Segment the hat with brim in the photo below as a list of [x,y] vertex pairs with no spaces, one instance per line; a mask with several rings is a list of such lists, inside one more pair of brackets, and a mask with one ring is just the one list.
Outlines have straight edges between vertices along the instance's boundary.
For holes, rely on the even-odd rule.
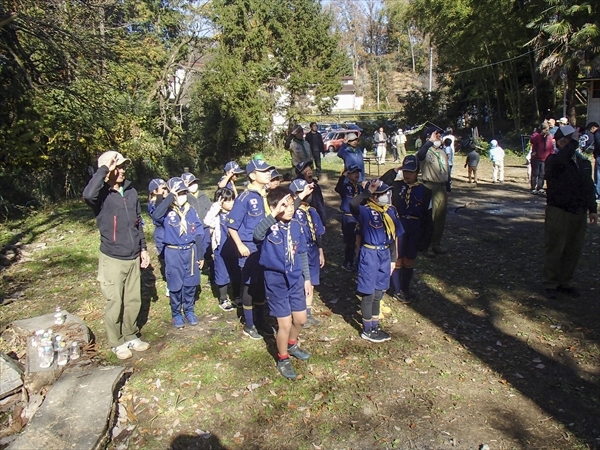
[[184,182],[186,186],[190,186],[193,182],[197,182],[198,180],[195,176],[194,174],[188,172],[181,174],[181,178]]
[[311,166],[309,167],[313,168],[313,161],[311,160],[307,161],[301,161],[295,165],[295,170],[297,173],[298,174],[302,173],[304,169],[308,166]]
[[569,138],[575,132],[575,128],[569,125],[565,125],[567,126],[562,126],[555,132],[554,136],[555,140],[558,140],[562,138]]
[[302,192],[308,183],[305,180],[301,179],[295,179],[295,180],[291,182],[289,188],[292,192],[296,193],[298,192]]
[[271,172],[271,181],[278,179],[283,179],[283,176],[275,169],[274,168]]
[[265,161],[261,159],[260,160],[254,159],[253,159],[247,164],[246,169],[246,173],[249,174],[255,171],[258,171],[263,172],[270,171],[274,169],[274,166],[270,165]]
[[346,173],[362,172],[362,170],[358,165],[352,164],[347,168]]
[[384,193],[391,189],[391,186],[388,185],[382,182],[381,183],[376,189],[374,193],[373,191],[373,195],[379,195]]
[[569,123],[567,118],[565,117],[561,117],[563,118],[560,118],[557,122],[562,125],[568,125],[568,123]]
[[229,161],[225,166],[224,168],[224,172],[228,172],[233,171],[233,173],[237,174],[245,172],[241,168],[237,162],[233,161]]
[[178,194],[182,192],[186,192],[188,189],[184,181],[181,177],[174,177],[170,179],[169,179],[167,183],[168,188],[171,193]]
[[159,178],[155,178],[150,181],[148,189],[150,193],[151,193],[162,186],[166,184],[166,183],[163,179]]
[[442,131],[439,127],[435,126],[431,126],[427,128],[426,128],[424,133],[425,137],[426,138],[430,137],[433,133]]
[[112,150],[104,153],[98,158],[98,168],[103,166],[110,167],[111,163],[116,159],[116,165],[117,167],[132,163],[129,158],[125,158],[122,154],[116,151]]
[[347,142],[354,141],[354,140],[358,140],[358,135],[354,133],[349,133],[347,136]]
[[419,162],[416,156],[414,155],[409,155],[404,158],[402,165],[402,171],[414,172],[418,171],[419,167]]

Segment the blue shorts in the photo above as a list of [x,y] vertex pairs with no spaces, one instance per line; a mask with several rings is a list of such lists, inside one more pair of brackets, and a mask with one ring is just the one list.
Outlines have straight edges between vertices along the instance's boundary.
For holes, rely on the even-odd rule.
[[344,214],[342,218],[342,224],[343,242],[348,245],[354,245],[356,237],[355,228],[356,228],[357,220],[351,215]]
[[264,270],[264,283],[267,302],[271,316],[280,318],[289,316],[294,312],[301,312],[306,310],[306,299],[304,291],[304,279],[301,275],[297,280],[293,280],[291,286],[285,274],[268,270]]
[[420,234],[420,220],[412,219],[400,219],[404,229],[404,233],[398,241],[398,259],[405,258],[413,260],[416,259],[418,250]]
[[320,266],[319,249],[316,244],[308,247],[307,255],[309,264],[309,268],[311,283],[314,287],[320,284]]
[[242,242],[248,247],[251,252],[250,256],[246,257],[239,257],[238,260],[239,267],[241,268],[241,283],[248,285],[255,284],[261,280],[263,268],[259,263],[260,253],[260,249],[254,243]]
[[358,280],[357,291],[364,295],[370,295],[376,290],[381,290],[385,291],[389,288],[390,280],[391,258],[389,249],[380,250],[370,249],[362,246],[360,250],[360,255],[358,265]]
[[241,276],[241,272],[235,253],[231,252],[232,246],[225,246],[227,247],[217,249],[213,254],[214,266],[214,281],[216,285],[223,286],[232,283],[240,283]]

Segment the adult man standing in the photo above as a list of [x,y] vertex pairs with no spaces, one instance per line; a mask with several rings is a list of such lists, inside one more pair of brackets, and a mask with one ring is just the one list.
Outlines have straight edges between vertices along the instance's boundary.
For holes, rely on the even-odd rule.
[[94,213],[101,239],[98,273],[101,291],[106,300],[104,320],[109,344],[119,360],[133,357],[131,350],[144,351],[149,348],[149,344],[139,339],[139,329],[136,322],[141,306],[140,268],[148,267],[150,260],[141,223],[141,210],[137,192],[125,178],[126,167],[131,161],[116,151],[107,151],[98,158],[98,169],[84,190],[83,197]]
[[585,127],[589,134],[592,142],[588,142],[588,146],[593,146],[593,154],[595,162],[595,170],[594,175],[595,189],[596,199],[600,199],[600,128],[597,122],[591,122]]
[[421,163],[422,177],[424,185],[432,191],[432,206],[433,232],[431,240],[431,251],[427,252],[430,257],[434,254],[444,254],[448,251],[441,246],[441,242],[445,226],[447,210],[448,191],[450,191],[449,178],[449,167],[447,155],[441,144],[441,135],[439,130],[435,127],[429,127],[425,133],[426,141],[416,154]]
[[395,162],[397,162],[399,158],[402,162],[403,161],[405,156],[406,156],[406,143],[407,139],[405,134],[404,134],[402,129],[398,129],[397,136],[396,134],[395,141],[396,139],[397,153],[393,156],[395,156]]
[[573,127],[567,125],[559,128],[555,134],[556,144],[559,151],[548,158],[546,169],[546,178],[548,185],[544,235],[545,241],[545,253],[542,277],[546,297],[554,299],[559,291],[573,297],[579,297],[581,293],[571,284],[573,275],[583,247],[587,220],[591,224],[596,224],[598,217],[593,184],[591,174],[592,170],[590,161],[576,152],[578,145],[578,136]]
[[387,136],[384,130],[381,126],[378,131],[374,133],[374,137],[373,141],[376,146],[376,155],[377,163],[380,165],[385,163],[386,154],[387,148]]
[[310,130],[305,137],[305,140],[309,143],[311,150],[313,160],[314,160],[316,172],[317,177],[321,174],[321,155],[325,153],[324,145],[322,137],[318,130],[317,124],[314,122],[310,122]]
[[294,169],[300,162],[308,162],[313,160],[310,144],[304,139],[304,131],[301,125],[296,125],[293,129],[291,133],[292,137],[289,148],[292,160],[292,165]]
[[540,128],[540,131],[536,131],[531,137],[530,140],[532,149],[531,158],[532,175],[531,176],[531,195],[544,194],[544,184],[545,162],[549,155],[553,153],[554,145],[552,136],[550,133],[550,128],[548,122],[543,122]]

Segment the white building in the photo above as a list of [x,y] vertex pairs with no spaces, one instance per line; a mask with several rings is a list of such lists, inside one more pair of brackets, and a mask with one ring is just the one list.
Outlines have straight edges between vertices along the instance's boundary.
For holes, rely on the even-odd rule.
[[348,76],[342,78],[343,87],[336,97],[337,101],[333,107],[331,112],[352,111],[361,110],[364,102],[363,97],[356,96],[356,88],[354,84],[354,77]]

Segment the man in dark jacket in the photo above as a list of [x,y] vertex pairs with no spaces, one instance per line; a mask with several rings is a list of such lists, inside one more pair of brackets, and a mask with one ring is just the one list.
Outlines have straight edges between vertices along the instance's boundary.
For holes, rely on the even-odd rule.
[[558,153],[549,156],[546,162],[547,200],[545,223],[545,256],[542,276],[545,293],[548,298],[557,298],[558,291],[576,298],[580,295],[579,291],[571,284],[575,268],[580,257],[584,242],[587,220],[591,224],[596,224],[598,216],[593,183],[591,175],[592,169],[590,161],[581,154],[576,153],[578,146],[578,137],[573,126],[563,126],[556,131],[555,137]]
[[592,139],[588,143],[588,147],[593,145],[593,155],[595,162],[595,171],[594,176],[596,199],[600,199],[600,125],[596,122],[591,122],[585,127]]
[[115,151],[107,151],[98,158],[98,169],[84,190],[83,197],[94,213],[101,239],[98,274],[102,295],[106,298],[105,313],[104,317],[108,342],[118,359],[127,359],[132,357],[131,350],[144,351],[149,348],[149,344],[140,340],[137,319],[141,305],[140,268],[148,267],[150,260],[145,241],[140,214],[141,210],[137,192],[125,178],[126,167],[131,161]]
[[321,155],[325,153],[324,143],[321,135],[318,131],[318,128],[316,122],[312,122],[310,125],[310,130],[305,136],[305,140],[309,143],[316,170],[316,176],[318,177],[321,172]]
[[313,161],[309,161],[307,162],[300,162],[295,166],[296,178],[305,180],[309,184],[313,184],[314,188],[312,192],[305,200],[311,206],[315,208],[324,225],[326,225],[326,213],[324,199],[321,188],[318,184],[317,180],[313,179]]

